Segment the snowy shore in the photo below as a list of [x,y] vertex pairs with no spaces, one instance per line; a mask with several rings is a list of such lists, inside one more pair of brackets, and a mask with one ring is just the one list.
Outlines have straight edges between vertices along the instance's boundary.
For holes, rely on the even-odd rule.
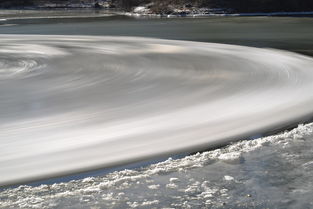
[[12,8],[8,9],[0,8],[0,15],[5,11],[15,10],[32,11],[47,10],[45,11],[62,10],[84,10],[111,11],[119,15],[124,15],[134,17],[160,17],[164,18],[183,17],[216,17],[223,16],[221,17],[254,16],[284,16],[307,17],[313,17],[313,11],[306,11],[298,12],[300,11],[288,12],[279,11],[275,12],[256,12],[246,13],[236,12],[231,9],[225,8],[207,8],[171,6],[169,7],[170,9],[166,11],[158,12],[154,11],[149,4],[141,6],[134,7],[131,11],[127,11],[114,5],[105,2],[100,4],[61,4],[47,4],[30,7],[22,8]]
[[220,16],[225,17],[229,16],[230,17],[251,16],[286,16],[305,17],[313,17],[313,11],[309,12],[268,12],[248,13],[237,13],[217,12],[188,12],[176,12],[168,14],[160,14],[148,12],[136,12],[136,10],[132,11],[134,12],[127,12],[123,13],[127,16],[138,17],[164,17],[168,18],[179,17],[216,17]]

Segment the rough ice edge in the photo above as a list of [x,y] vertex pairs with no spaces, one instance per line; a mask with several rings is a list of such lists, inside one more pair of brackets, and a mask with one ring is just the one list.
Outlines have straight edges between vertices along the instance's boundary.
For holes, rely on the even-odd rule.
[[[149,178],[155,175],[161,175],[168,174],[172,172],[184,172],[189,169],[206,166],[205,165],[215,160],[230,161],[237,160],[245,153],[251,152],[265,146],[276,145],[282,145],[283,147],[291,141],[301,139],[311,135],[313,132],[313,123],[305,125],[301,124],[296,128],[290,131],[286,131],[280,134],[274,135],[253,140],[245,140],[237,142],[223,148],[196,154],[175,160],[171,158],[163,162],[155,164],[135,170],[126,170],[113,172],[103,177],[89,177],[79,180],[74,180],[69,182],[53,184],[54,185],[42,185],[35,187],[23,185],[13,189],[7,189],[1,192],[0,193],[0,199],[4,200],[1,205],[0,208],[6,208],[15,205],[13,206],[32,208],[50,208],[44,206],[47,200],[78,195],[86,195],[99,192],[102,190],[107,190],[112,188],[125,189],[129,187],[140,180],[145,180],[149,184]],[[157,204],[158,200],[151,200],[153,201],[128,203],[129,207],[137,207]],[[116,200],[125,194],[121,193],[115,196],[110,192],[106,197],[107,200]],[[44,194],[40,197],[36,197],[38,192],[44,193],[49,190],[48,194]],[[178,179],[171,178],[170,183],[174,185]],[[148,189],[156,189],[157,185],[149,185]],[[192,185],[184,192],[188,192],[193,189]],[[10,197],[10,200],[3,199],[3,197]],[[18,195],[20,194],[25,194],[22,196]]]

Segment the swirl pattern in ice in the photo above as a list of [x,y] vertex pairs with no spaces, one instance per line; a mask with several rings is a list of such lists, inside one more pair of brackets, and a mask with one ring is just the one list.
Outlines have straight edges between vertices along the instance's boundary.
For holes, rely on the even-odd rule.
[[313,58],[283,51],[217,44],[125,37],[51,36],[0,36],[0,185],[4,185],[115,165],[157,156],[202,149],[227,142],[238,136],[251,135],[280,126],[310,115],[313,111]]

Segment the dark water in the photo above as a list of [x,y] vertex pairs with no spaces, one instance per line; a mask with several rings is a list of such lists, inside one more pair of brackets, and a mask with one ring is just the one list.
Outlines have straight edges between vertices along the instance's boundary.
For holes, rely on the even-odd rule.
[[[306,54],[312,54],[313,46],[313,18],[275,17],[220,17],[198,18],[184,18],[162,19],[136,18],[121,16],[117,16],[99,17],[98,13],[91,13],[98,17],[80,18],[48,18],[45,12],[41,15],[46,18],[40,19],[40,13],[36,14],[36,18],[16,19],[8,20],[1,23],[9,25],[0,27],[0,34],[26,34],[89,35],[122,36],[134,36],[196,41],[234,44],[260,47],[284,49],[298,52]],[[53,15],[60,16],[58,13]]]

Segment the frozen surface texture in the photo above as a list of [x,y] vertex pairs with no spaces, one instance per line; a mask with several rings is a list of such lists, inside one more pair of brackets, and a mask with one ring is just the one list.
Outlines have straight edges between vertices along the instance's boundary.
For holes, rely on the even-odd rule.
[[312,208],[313,176],[313,124],[307,124],[281,134],[257,139],[237,142],[224,148],[196,154],[177,160],[169,159],[163,162],[134,170],[125,170],[111,173],[101,177],[89,177],[84,179],[50,185],[42,185],[37,187],[21,186],[17,188],[0,191],[0,208],[130,208],[283,208]]

